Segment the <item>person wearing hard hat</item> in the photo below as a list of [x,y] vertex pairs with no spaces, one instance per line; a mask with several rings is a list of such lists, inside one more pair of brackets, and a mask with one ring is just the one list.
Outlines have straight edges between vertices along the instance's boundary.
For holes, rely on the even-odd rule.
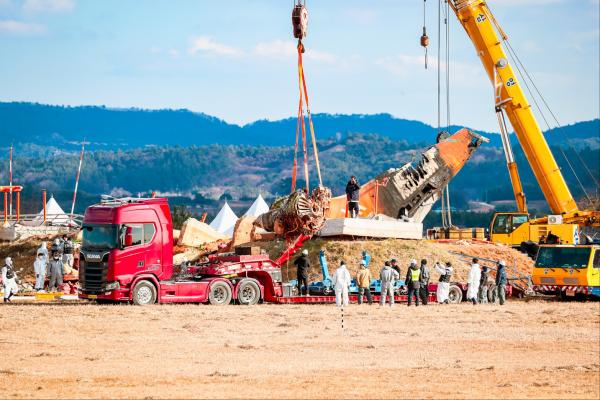
[[478,299],[479,289],[481,277],[481,268],[479,264],[478,265],[479,260],[477,258],[473,258],[471,268],[469,272],[468,279],[468,288],[466,297],[468,301],[472,301],[473,305],[475,305],[478,303]]
[[17,276],[13,266],[13,262],[11,257],[5,257],[5,264],[1,270],[3,287],[4,293],[4,302],[10,302],[12,296],[18,292],[18,287],[16,282]]
[[450,262],[446,262],[444,267],[440,263],[436,263],[435,266],[436,271],[440,273],[439,281],[437,287],[436,295],[438,303],[443,304],[449,304],[449,294],[450,282],[453,270],[452,266]]
[[372,303],[372,298],[370,290],[371,278],[371,274],[368,268],[365,260],[360,260],[360,270],[357,274],[357,278],[356,278],[359,291],[358,294],[358,303],[359,305],[363,303],[363,294],[366,295],[367,301],[370,306]]
[[421,287],[422,273],[421,268],[417,264],[417,259],[412,259],[406,275],[405,283],[408,289],[408,306],[410,306],[412,302],[412,298],[414,294],[415,300],[415,305],[419,307],[420,287]]
[[304,284],[307,296],[309,295],[308,276],[309,271],[310,267],[310,262],[308,256],[308,250],[304,249],[301,254],[294,262],[294,264],[297,268],[297,281],[298,293],[302,296],[302,285]]
[[503,260],[499,260],[496,273],[496,279],[495,283],[496,283],[497,296],[499,299],[500,305],[504,305],[506,298],[506,287],[507,283],[506,266],[506,262]]
[[340,266],[335,272],[332,277],[332,285],[334,288],[336,296],[336,305],[339,307],[348,306],[349,302],[348,292],[351,282],[351,278],[350,274],[347,269],[344,261],[341,261]]

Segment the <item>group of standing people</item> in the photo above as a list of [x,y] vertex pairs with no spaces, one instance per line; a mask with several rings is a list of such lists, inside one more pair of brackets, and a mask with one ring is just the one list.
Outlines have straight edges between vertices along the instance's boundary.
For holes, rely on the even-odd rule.
[[[408,293],[408,306],[412,305],[414,299],[415,306],[428,305],[429,289],[431,274],[427,259],[422,259],[419,264],[416,259],[412,259],[405,276],[405,283]],[[480,268],[478,259],[474,257],[469,274],[468,281],[467,299],[475,304],[482,303],[487,303],[489,274],[490,269],[486,267]],[[379,305],[384,306],[388,301],[390,306],[394,306],[395,300],[394,296],[396,283],[400,278],[402,271],[396,259],[385,262],[379,276],[381,288]],[[331,280],[331,285],[335,292],[337,306],[347,306],[349,302],[349,290],[352,283],[352,279],[345,261],[341,261],[340,265],[333,274]],[[449,304],[450,283],[453,272],[452,264],[448,261],[444,264],[436,262],[434,268],[440,274],[436,292],[437,302],[441,304]],[[364,258],[360,263],[360,268],[356,276],[356,284],[358,288],[358,304],[363,304],[365,296],[368,304],[372,304],[373,300],[371,290],[372,275]],[[297,268],[297,279],[298,291],[301,295],[304,287],[308,296],[308,275],[310,264],[307,250],[303,250],[302,255],[293,262]],[[505,301],[507,278],[505,268],[507,264],[503,261],[499,261],[496,276],[496,285],[500,304],[503,305]]]
[[[473,258],[468,277],[468,281],[467,300],[472,302],[475,305],[488,303],[488,289],[490,281],[489,274],[490,268],[486,266],[480,267],[478,258]],[[506,300],[506,286],[508,282],[506,271],[506,263],[503,259],[497,263],[495,283],[497,294],[500,305],[504,304]]]
[[48,251],[47,242],[43,242],[37,251],[37,256],[34,265],[34,270],[36,278],[35,290],[40,291],[44,290],[46,276],[49,277],[48,291],[55,291],[61,287],[63,283],[63,279],[65,272],[65,264],[72,268],[74,261],[74,245],[71,238],[64,234],[63,237],[54,240],[50,248],[50,252]]

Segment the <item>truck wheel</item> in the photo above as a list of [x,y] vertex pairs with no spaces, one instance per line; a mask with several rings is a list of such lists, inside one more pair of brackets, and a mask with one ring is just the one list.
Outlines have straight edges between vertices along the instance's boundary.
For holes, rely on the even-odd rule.
[[461,288],[455,285],[451,285],[449,289],[448,300],[450,304],[458,304],[462,302],[463,295],[462,292]]
[[257,304],[260,299],[260,289],[258,285],[255,281],[249,280],[243,280],[239,283],[238,290],[238,295],[237,295],[239,303],[243,305],[252,305]]
[[155,304],[157,297],[157,292],[155,286],[151,282],[144,280],[137,282],[133,289],[132,300],[135,305],[144,305]]
[[218,281],[211,285],[209,295],[209,303],[213,305],[226,305],[230,303],[232,298],[232,294],[230,286],[226,283],[222,281]]

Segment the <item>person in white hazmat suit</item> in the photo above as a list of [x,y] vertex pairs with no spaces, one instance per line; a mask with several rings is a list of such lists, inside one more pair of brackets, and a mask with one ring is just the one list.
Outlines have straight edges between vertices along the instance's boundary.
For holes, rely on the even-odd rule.
[[386,297],[389,296],[389,302],[391,308],[393,306],[395,301],[394,296],[394,289],[395,281],[399,279],[399,274],[396,270],[392,269],[389,261],[385,261],[384,266],[381,271],[380,274],[381,289],[379,306],[381,307],[385,305]]
[[436,271],[441,274],[440,275],[436,293],[437,302],[441,304],[449,304],[449,294],[450,282],[453,270],[452,266],[450,262],[446,262],[445,266],[441,265],[440,263],[436,263],[435,266]]
[[14,270],[13,263],[11,257],[6,257],[4,266],[1,271],[4,295],[4,302],[10,302],[12,296],[18,292],[18,287],[16,281],[17,278],[16,273]]
[[344,261],[342,261],[339,268],[335,272],[332,277],[332,285],[334,288],[336,296],[336,305],[339,307],[344,306],[348,306],[349,302],[348,292],[351,281],[351,277],[349,272],[347,269]]
[[467,297],[466,295],[468,301],[472,301],[473,305],[475,305],[478,303],[478,299],[479,289],[481,277],[481,268],[477,261],[480,261],[476,258],[473,258],[471,268],[469,272],[468,279],[468,284]]
[[46,264],[47,265],[49,261],[49,255],[47,247],[47,242],[43,241],[37,251],[37,254],[42,254],[44,258],[44,260]]
[[35,290],[40,291],[44,290],[44,285],[46,274],[46,261],[43,253],[38,252],[36,260],[34,262],[34,271],[36,279],[35,284]]

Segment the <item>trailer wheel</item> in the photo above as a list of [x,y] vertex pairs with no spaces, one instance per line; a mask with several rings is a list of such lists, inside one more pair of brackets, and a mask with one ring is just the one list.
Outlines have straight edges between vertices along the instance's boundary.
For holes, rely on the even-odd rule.
[[461,288],[455,285],[451,285],[449,289],[448,300],[449,304],[458,304],[462,302],[463,295],[462,292]]
[[210,288],[209,297],[209,303],[213,305],[227,305],[231,302],[232,296],[231,288],[228,284],[222,281],[219,281],[212,284]]
[[238,295],[237,295],[239,303],[243,305],[253,305],[258,303],[260,299],[260,289],[258,285],[255,281],[249,280],[244,280],[239,283],[238,290]]
[[133,289],[132,297],[134,305],[145,305],[154,304],[157,299],[157,292],[155,286],[151,282],[144,280],[137,282]]

